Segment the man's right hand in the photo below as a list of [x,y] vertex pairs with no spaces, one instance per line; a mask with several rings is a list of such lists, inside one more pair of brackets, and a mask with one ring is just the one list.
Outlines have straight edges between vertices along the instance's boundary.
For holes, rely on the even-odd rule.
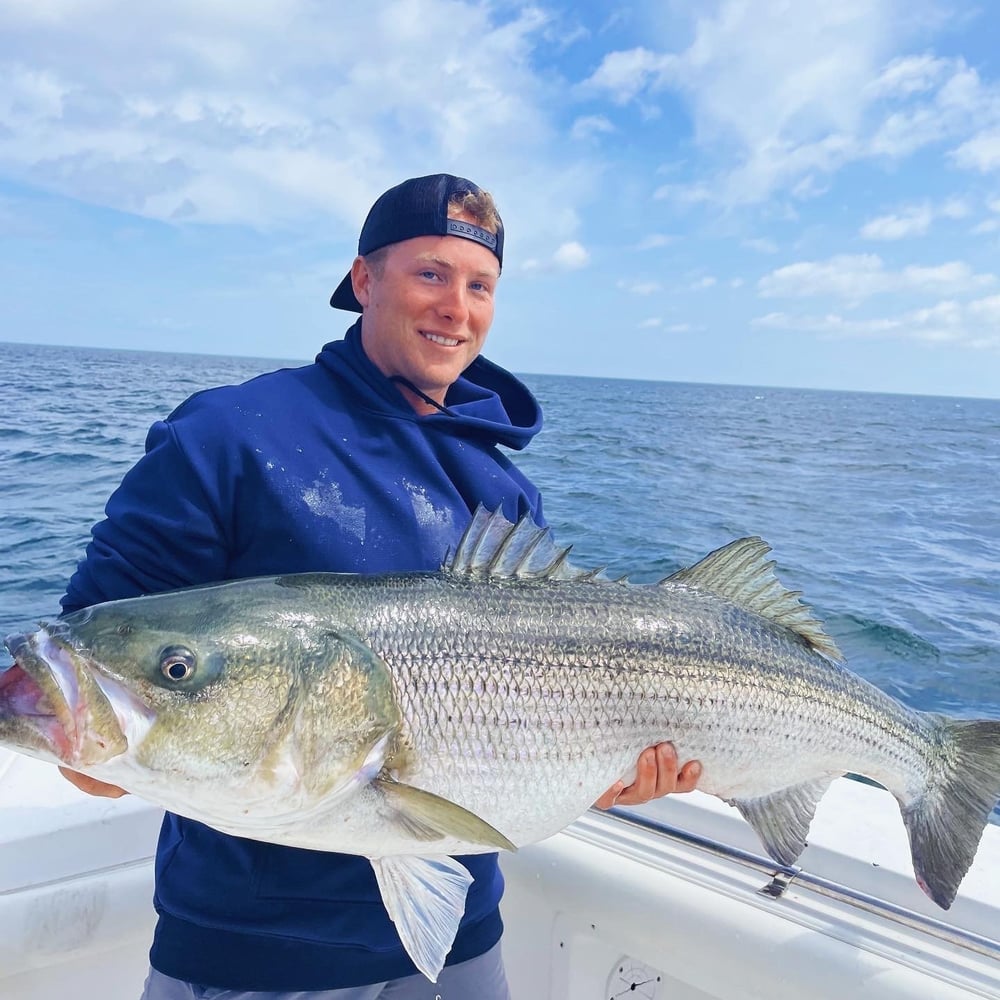
[[110,783],[106,783],[64,767],[58,767],[59,771],[65,778],[82,791],[90,795],[115,798],[128,794],[126,790]]

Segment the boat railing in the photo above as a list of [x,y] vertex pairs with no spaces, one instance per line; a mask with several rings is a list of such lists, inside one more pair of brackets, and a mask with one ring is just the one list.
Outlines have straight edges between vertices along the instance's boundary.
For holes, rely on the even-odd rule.
[[[979,934],[814,874],[796,866],[782,866],[769,858],[671,825],[661,820],[620,808],[614,808],[605,813],[637,830],[668,839],[760,873],[769,880],[757,891],[760,895],[778,899],[794,886],[871,915],[928,935],[946,943],[1000,962],[1000,941]],[[582,822],[600,817],[591,813]]]

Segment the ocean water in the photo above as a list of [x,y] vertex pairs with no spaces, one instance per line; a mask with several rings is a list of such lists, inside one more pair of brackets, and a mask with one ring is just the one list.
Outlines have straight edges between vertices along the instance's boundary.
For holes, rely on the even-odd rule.
[[[524,376],[546,409],[546,428],[517,462],[543,488],[546,516],[580,565],[603,565],[636,581],[654,581],[740,535],[760,535],[771,544],[782,581],[802,593],[847,656],[850,667],[913,707],[963,716],[1000,717],[1000,401],[548,376]],[[246,379],[283,362],[172,354],[0,344],[7,391],[0,424],[0,636],[57,613],[59,598],[109,494],[142,451],[147,426],[199,388]]]

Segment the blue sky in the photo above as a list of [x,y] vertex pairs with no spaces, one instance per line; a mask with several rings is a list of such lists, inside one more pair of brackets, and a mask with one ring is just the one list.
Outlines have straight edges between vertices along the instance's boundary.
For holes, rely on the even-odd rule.
[[0,14],[0,340],[308,359],[350,321],[327,306],[328,295],[350,265],[363,216],[378,193],[407,176],[445,170],[470,177],[495,193],[507,228],[506,261],[487,355],[517,371],[1000,397],[1000,6],[947,0],[879,0],[584,3],[473,3],[462,0],[170,0],[6,0]]

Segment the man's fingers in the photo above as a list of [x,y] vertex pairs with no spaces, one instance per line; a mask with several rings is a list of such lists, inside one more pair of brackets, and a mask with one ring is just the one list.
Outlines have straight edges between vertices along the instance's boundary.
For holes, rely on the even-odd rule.
[[650,747],[643,751],[638,758],[635,781],[618,795],[615,804],[620,805],[637,805],[647,802],[655,795],[658,781],[658,760],[656,748]]
[[598,799],[594,806],[601,809],[608,809],[615,805],[639,805],[674,792],[689,792],[695,789],[702,773],[702,767],[699,761],[693,760],[679,766],[676,750],[672,743],[665,742],[644,750],[637,760],[635,780],[626,788],[621,780]]
[[702,766],[700,761],[694,760],[685,763],[677,775],[676,792],[689,792],[695,789],[702,773]]
[[659,797],[674,792],[677,788],[679,776],[679,766],[675,748],[671,742],[660,743],[655,749],[656,768],[656,780],[655,789],[652,797]]
[[621,793],[625,786],[622,781],[618,781],[595,802],[594,806],[599,809],[606,810],[617,804],[618,797]]

